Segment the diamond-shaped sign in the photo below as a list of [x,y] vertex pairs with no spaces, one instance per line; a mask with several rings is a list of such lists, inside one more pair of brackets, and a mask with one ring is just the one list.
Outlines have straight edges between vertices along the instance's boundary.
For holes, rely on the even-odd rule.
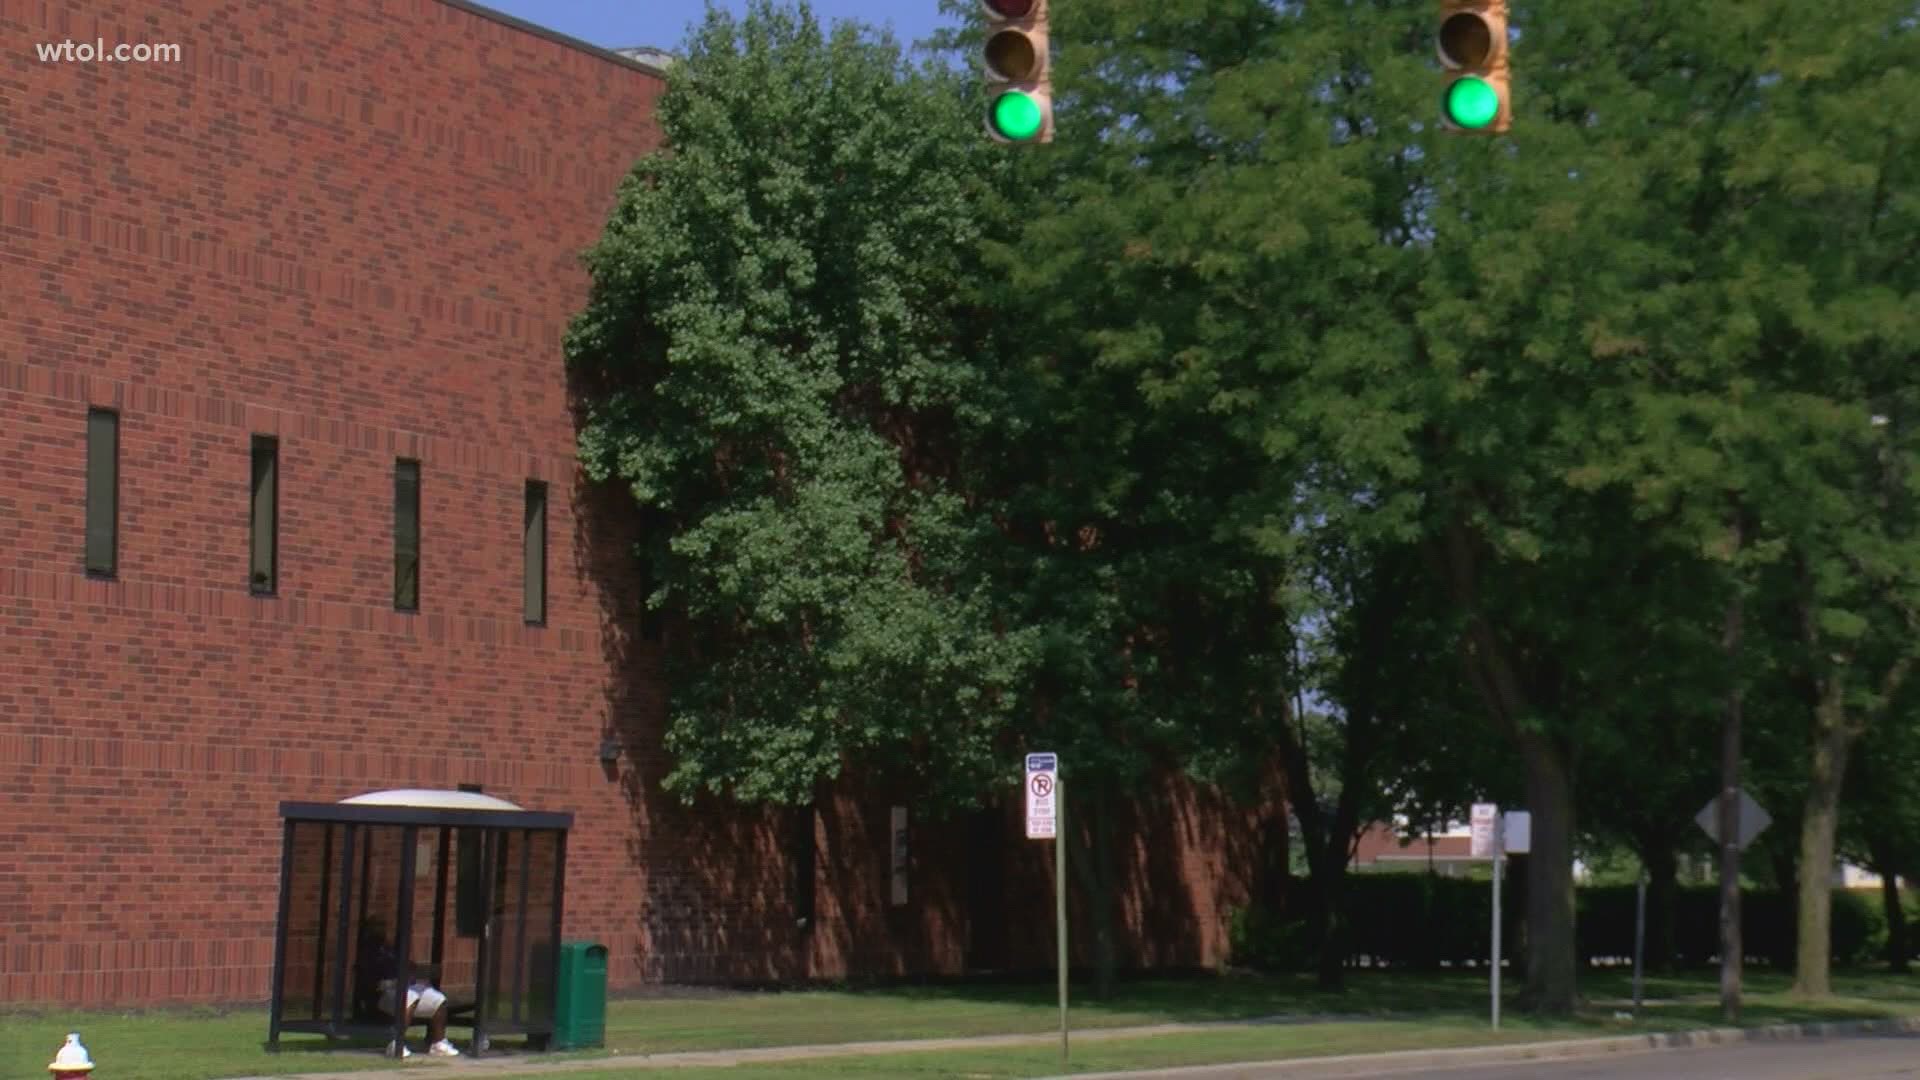
[[[1737,849],[1744,850],[1771,822],[1771,816],[1742,788],[1739,792],[1739,834],[1737,838]],[[1715,796],[1696,816],[1694,821],[1718,844],[1720,840],[1718,831],[1719,823],[1719,797]]]

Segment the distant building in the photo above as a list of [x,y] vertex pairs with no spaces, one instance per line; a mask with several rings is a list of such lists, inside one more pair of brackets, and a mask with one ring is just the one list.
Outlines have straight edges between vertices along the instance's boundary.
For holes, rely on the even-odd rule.
[[[1473,865],[1487,865],[1487,859],[1471,856],[1471,829],[1467,822],[1449,822],[1433,832],[1416,832],[1408,839],[1409,825],[1402,816],[1392,822],[1376,822],[1367,826],[1356,842],[1351,867],[1357,872],[1426,871],[1449,877],[1464,876]],[[1573,865],[1575,882],[1585,882],[1590,876],[1588,867],[1577,858]]]
[[1469,866],[1487,862],[1470,856],[1471,834],[1467,824],[1452,825],[1431,834],[1421,834],[1410,840],[1403,838],[1403,825],[1377,822],[1365,827],[1356,844],[1351,868],[1360,872],[1426,870],[1445,876],[1463,876]]

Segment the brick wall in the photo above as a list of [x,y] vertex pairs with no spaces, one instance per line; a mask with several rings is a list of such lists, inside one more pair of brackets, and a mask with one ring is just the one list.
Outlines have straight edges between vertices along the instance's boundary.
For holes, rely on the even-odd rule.
[[[329,801],[373,788],[476,782],[525,806],[578,813],[568,925],[582,933],[637,939],[639,912],[626,799],[596,758],[612,709],[647,710],[649,658],[624,646],[625,627],[606,595],[624,584],[619,540],[585,548],[560,336],[587,285],[576,255],[598,233],[621,177],[658,138],[649,118],[662,84],[649,73],[436,0],[231,4],[216,0],[0,0],[0,638],[0,851],[0,1000],[263,999],[268,988],[282,799]],[[84,412],[91,403],[121,410],[121,511],[118,580],[83,575]],[[255,432],[280,438],[280,589],[271,599],[246,592],[248,442]],[[396,456],[423,462],[420,612],[392,610],[392,471]],[[549,622],[532,628],[521,621],[520,523],[525,480],[550,482]],[[180,43],[180,64],[41,63],[31,45],[61,39]]]
[[[795,927],[791,833],[780,814],[684,808],[660,795],[662,695],[653,644],[639,633],[622,498],[581,481],[559,340],[587,285],[576,255],[599,231],[621,177],[658,139],[650,117],[662,84],[646,71],[442,1],[0,0],[0,1000],[86,1004],[265,999],[270,981],[283,800],[330,801],[373,789],[473,784],[532,809],[572,811],[564,932],[606,942],[616,989],[658,979],[795,979],[861,972],[957,971],[999,905],[970,896],[967,828],[916,824],[912,903],[888,904],[887,797],[847,787],[816,817],[815,925]],[[1214,957],[1216,900],[1237,888],[1223,837],[1180,834],[1132,890],[1204,923],[1176,960]],[[91,404],[120,410],[119,569],[112,581],[83,573],[85,414]],[[270,598],[247,592],[249,439],[274,434],[280,446],[279,590]],[[420,611],[392,610],[392,472],[396,456],[422,462]],[[549,481],[548,621],[521,621],[520,518],[525,480]],[[179,64],[41,63],[31,46],[66,39],[181,44]],[[1044,898],[1028,844],[1009,855],[1006,881]],[[599,762],[605,737],[624,745],[619,762]]]

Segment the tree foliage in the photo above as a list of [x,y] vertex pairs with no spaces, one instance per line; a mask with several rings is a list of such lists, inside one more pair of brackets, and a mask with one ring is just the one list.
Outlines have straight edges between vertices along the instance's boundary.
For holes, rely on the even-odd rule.
[[995,764],[990,752],[1018,701],[1017,688],[1037,646],[1031,632],[1002,632],[979,554],[993,523],[970,507],[956,464],[994,413],[993,387],[966,346],[981,316],[968,302],[979,276],[983,228],[977,187],[995,166],[967,130],[955,78],[910,67],[895,45],[845,24],[826,34],[806,9],[784,10],[758,0],[741,21],[713,10],[672,73],[658,116],[669,147],[644,159],[624,185],[605,235],[588,255],[594,292],[566,339],[570,363],[592,389],[579,445],[590,475],[626,484],[650,526],[645,546],[659,586],[647,602],[686,616],[671,654],[670,789],[756,801],[803,802],[850,764],[879,763],[920,781],[934,801],[971,799]]
[[[625,188],[607,235],[589,257],[596,288],[568,356],[593,390],[581,449],[595,477],[617,478],[634,492],[662,585],[652,600],[685,616],[675,643],[670,785],[750,800],[799,800],[851,762],[887,760],[954,799],[985,789],[1009,745],[1059,750],[1097,925],[1112,895],[1115,803],[1139,797],[1167,769],[1249,789],[1289,757],[1302,819],[1330,858],[1339,830],[1395,801],[1456,805],[1484,792],[1516,793],[1535,813],[1535,854],[1527,860],[1528,990],[1549,1011],[1575,1002],[1574,847],[1585,834],[1623,837],[1650,862],[1670,858],[1713,792],[1726,701],[1751,701],[1755,783],[1800,837],[1801,987],[1824,988],[1826,876],[1851,752],[1907,753],[1898,706],[1920,639],[1920,16],[1910,0],[1863,0],[1827,18],[1803,19],[1785,0],[1514,2],[1515,130],[1501,139],[1454,138],[1436,127],[1430,1],[1076,0],[1053,13],[1058,141],[1017,151],[988,142],[970,74],[908,67],[886,42],[757,3],[740,23],[715,13],[661,103],[670,152],[649,157]],[[1334,785],[1350,804],[1300,807],[1310,788]],[[1873,798],[1907,800],[1904,788],[1872,773]]]

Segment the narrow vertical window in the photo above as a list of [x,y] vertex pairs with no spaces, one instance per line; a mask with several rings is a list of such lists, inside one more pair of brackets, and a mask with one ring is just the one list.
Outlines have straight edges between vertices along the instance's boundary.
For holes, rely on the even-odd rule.
[[85,568],[88,573],[112,577],[117,571],[118,452],[118,414],[110,410],[94,409],[88,413],[85,521]]
[[539,481],[528,481],[526,485],[523,522],[524,592],[524,620],[531,625],[545,623],[546,607],[546,540],[547,484]]
[[419,604],[420,523],[420,465],[418,461],[404,460],[396,461],[394,499],[395,558],[394,603],[396,610],[417,611]]
[[790,810],[789,829],[789,850],[791,861],[791,902],[798,929],[810,929],[815,912],[815,900],[817,867],[816,858],[815,808],[810,805]]
[[252,440],[251,473],[250,590],[258,594],[273,594],[277,589],[277,503],[278,481],[277,438],[255,435]]

